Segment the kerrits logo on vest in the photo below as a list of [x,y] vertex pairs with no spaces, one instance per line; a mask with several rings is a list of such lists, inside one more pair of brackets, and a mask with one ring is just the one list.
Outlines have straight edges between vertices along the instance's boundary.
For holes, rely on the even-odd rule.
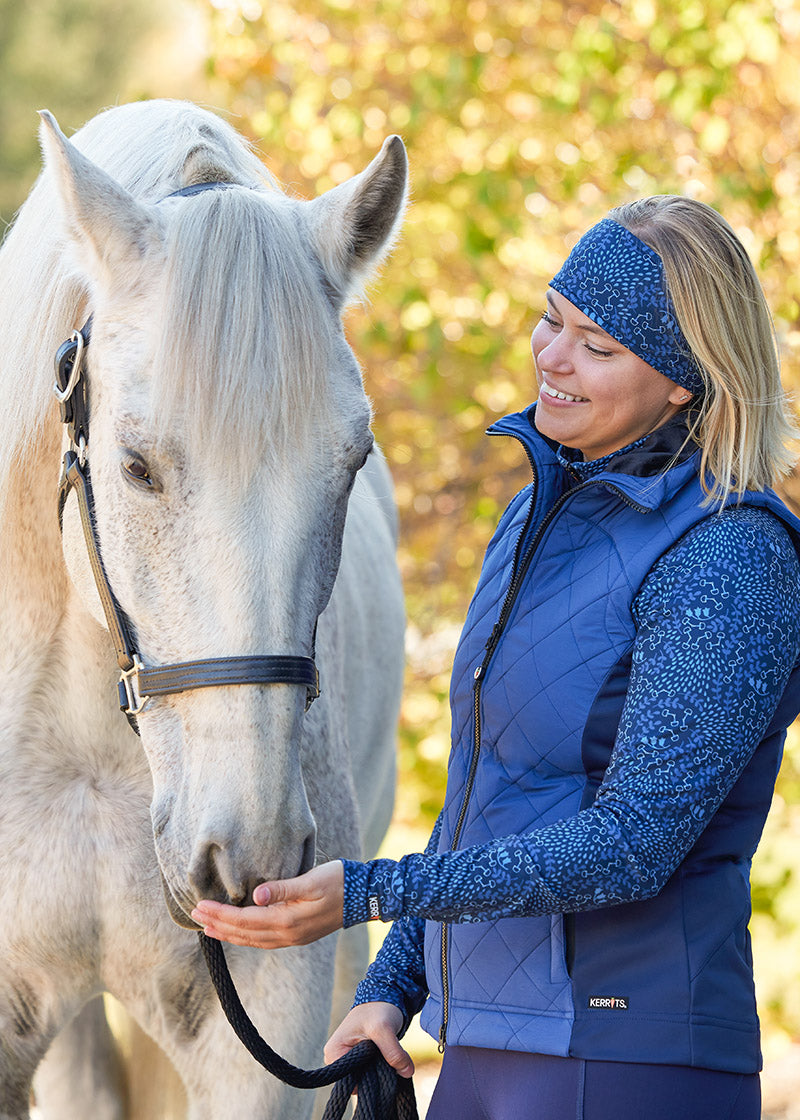
[[368,898],[368,904],[369,920],[376,920],[380,919],[379,899],[377,895],[370,895]]
[[588,998],[588,1009],[615,1010],[628,1010],[628,997],[607,997],[593,996]]

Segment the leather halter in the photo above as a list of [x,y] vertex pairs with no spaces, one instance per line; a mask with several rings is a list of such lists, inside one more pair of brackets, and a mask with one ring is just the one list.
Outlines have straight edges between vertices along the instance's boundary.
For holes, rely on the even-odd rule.
[[[223,685],[284,683],[306,686],[306,710],[319,694],[319,677],[313,657],[287,654],[203,659],[147,668],[138,653],[131,624],[114,595],[102,560],[94,516],[94,501],[86,453],[88,445],[88,386],[84,373],[84,354],[91,338],[91,315],[86,324],[59,347],[55,359],[55,394],[60,403],[62,421],[67,429],[71,445],[64,458],[58,505],[60,525],[69,491],[77,495],[85,541],[94,577],[121,672],[118,687],[120,708],[138,734],[136,718],[152,697],[168,695],[193,689]],[[205,183],[186,188],[167,197],[192,195],[206,189],[225,189],[233,184]]]

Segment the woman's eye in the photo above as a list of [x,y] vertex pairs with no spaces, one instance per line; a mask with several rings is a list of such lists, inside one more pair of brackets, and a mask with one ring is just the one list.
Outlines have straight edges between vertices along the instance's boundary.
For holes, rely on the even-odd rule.
[[153,481],[145,461],[138,456],[130,455],[122,461],[122,470],[126,477],[133,482],[142,486],[153,487]]
[[554,329],[558,330],[561,326],[546,310],[542,314],[542,320]]
[[604,358],[612,356],[613,351],[607,350],[603,350],[592,346],[587,342],[585,345],[587,350],[593,355],[599,357],[604,357]]

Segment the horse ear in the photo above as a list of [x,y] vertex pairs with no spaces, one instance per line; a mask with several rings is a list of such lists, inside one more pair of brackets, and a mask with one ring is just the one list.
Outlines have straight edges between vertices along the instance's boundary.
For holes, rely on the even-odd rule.
[[78,148],[63,135],[55,119],[48,111],[41,111],[40,139],[47,169],[52,175],[66,224],[66,230],[82,257],[82,263],[93,279],[107,279],[140,260],[159,237],[157,226],[148,212],[115,180],[80,152]]
[[402,220],[407,196],[408,168],[405,148],[399,136],[392,136],[385,141],[380,152],[364,171],[327,192],[308,204],[308,221],[313,243],[336,298],[340,304],[368,277],[391,247]]

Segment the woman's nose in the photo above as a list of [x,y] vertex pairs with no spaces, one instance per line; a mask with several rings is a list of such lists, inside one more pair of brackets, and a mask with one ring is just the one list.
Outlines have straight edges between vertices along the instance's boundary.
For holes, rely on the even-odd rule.
[[563,338],[563,332],[560,333],[537,348],[535,344],[535,339],[532,339],[532,346],[535,360],[541,371],[550,370],[561,373],[569,372],[573,369],[572,351]]

